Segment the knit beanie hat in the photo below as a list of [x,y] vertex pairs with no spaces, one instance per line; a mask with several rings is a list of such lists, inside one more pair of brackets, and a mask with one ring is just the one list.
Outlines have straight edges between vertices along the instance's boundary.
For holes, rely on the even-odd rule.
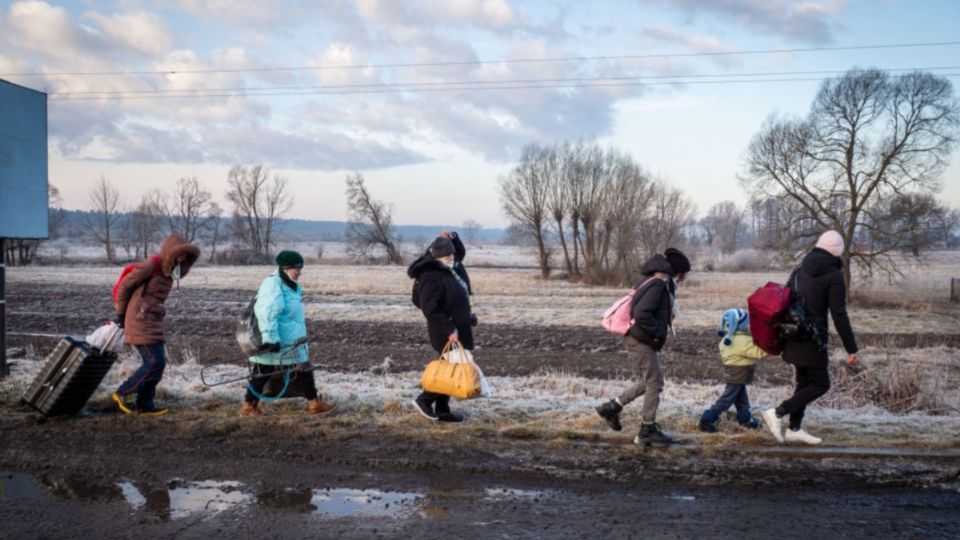
[[677,275],[689,272],[691,269],[691,265],[689,260],[682,251],[675,248],[668,248],[664,253],[664,255],[674,270],[674,275]]
[[455,254],[455,249],[453,243],[449,238],[437,237],[431,244],[429,247],[429,251],[434,258],[438,258]]
[[275,260],[277,264],[281,269],[296,268],[302,268],[304,264],[304,260],[301,254],[295,251],[290,250],[281,251],[276,257]]
[[844,250],[844,239],[836,230],[829,230],[821,234],[816,243],[815,247],[823,249],[836,257],[840,257]]
[[721,324],[718,330],[718,335],[724,338],[723,343],[728,346],[732,344],[732,338],[734,333],[739,332],[749,332],[749,319],[747,311],[740,308],[735,308],[726,310],[723,315],[721,320]]

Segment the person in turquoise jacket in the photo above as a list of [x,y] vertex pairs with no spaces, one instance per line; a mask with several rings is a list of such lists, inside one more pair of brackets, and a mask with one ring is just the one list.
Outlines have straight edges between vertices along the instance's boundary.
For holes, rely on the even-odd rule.
[[746,386],[753,381],[756,361],[769,355],[755,345],[749,332],[749,318],[746,310],[735,308],[724,312],[718,333],[722,338],[719,344],[719,351],[724,371],[725,390],[713,406],[704,412],[699,421],[699,429],[709,433],[716,432],[720,416],[733,405],[737,411],[737,421],[741,426],[752,429],[759,429],[762,425],[752,415]]
[[[264,388],[271,377],[265,375],[289,369],[291,365],[308,363],[308,350],[305,341],[307,334],[302,299],[302,288],[298,283],[305,259],[296,251],[281,251],[276,258],[278,269],[264,279],[259,287],[254,308],[263,344],[260,351],[248,359],[254,363],[253,374],[265,376],[253,378],[247,388],[243,406],[240,415],[246,417],[258,417],[262,415],[258,408]],[[311,414],[325,414],[334,410],[336,405],[320,400],[312,372],[294,372],[290,385],[298,385],[302,394],[308,401],[307,412]]]

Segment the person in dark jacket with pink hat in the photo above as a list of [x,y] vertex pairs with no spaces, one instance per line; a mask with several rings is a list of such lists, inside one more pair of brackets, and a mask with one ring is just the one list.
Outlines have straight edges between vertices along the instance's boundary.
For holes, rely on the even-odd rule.
[[[465,255],[465,249],[456,232],[441,231],[439,236],[433,241],[425,253],[410,265],[407,275],[415,280],[412,292],[412,302],[422,311],[427,323],[427,331],[432,348],[440,355],[448,342],[456,342],[468,351],[474,349],[473,328],[478,323],[471,310],[470,301],[471,289],[468,275],[462,262]],[[464,419],[461,415],[451,412],[449,404],[450,396],[431,392],[423,391],[413,402],[417,412],[431,421],[460,422]]]
[[[838,232],[829,229],[820,236],[814,248],[806,255],[798,268],[791,274],[788,283],[798,297],[813,328],[813,335],[806,336],[801,339],[785,341],[781,358],[795,367],[796,386],[792,396],[776,407],[763,411],[762,417],[767,427],[779,442],[795,442],[816,445],[823,440],[804,431],[801,426],[806,407],[829,390],[828,318],[830,314],[847,354],[847,365],[854,366],[857,362],[858,347],[846,310],[846,290],[843,275],[843,262],[841,258],[845,247],[844,240]],[[784,432],[781,426],[781,419],[789,415],[789,428]]]

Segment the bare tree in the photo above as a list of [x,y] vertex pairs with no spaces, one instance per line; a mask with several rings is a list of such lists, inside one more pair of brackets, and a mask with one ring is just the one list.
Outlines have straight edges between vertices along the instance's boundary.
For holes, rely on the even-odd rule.
[[393,230],[392,223],[392,207],[384,202],[374,199],[367,188],[361,174],[355,173],[346,177],[346,190],[348,210],[348,223],[346,232],[349,252],[367,258],[373,258],[376,251],[382,249],[389,264],[402,264],[404,258],[397,247],[400,241]]
[[212,203],[212,196],[211,192],[203,188],[196,177],[190,178],[180,178],[172,194],[161,193],[157,200],[158,206],[164,216],[165,226],[168,233],[176,232],[182,235],[187,241],[192,243],[206,226],[209,215],[209,207]]
[[937,201],[933,195],[928,194],[905,194],[892,199],[886,212],[881,215],[881,219],[873,230],[872,238],[880,242],[890,242],[897,246],[908,250],[915,256],[919,256],[921,249],[928,249],[943,238],[943,224],[947,218],[949,209]]
[[542,278],[547,278],[550,273],[550,251],[547,245],[546,234],[547,215],[546,204],[548,193],[547,179],[540,163],[541,149],[535,145],[524,147],[519,163],[504,177],[499,179],[501,200],[504,211],[515,223],[527,231],[534,239],[538,252],[538,262]]
[[104,177],[100,177],[91,189],[89,194],[89,198],[92,208],[92,213],[87,215],[83,225],[88,233],[104,246],[107,262],[112,264],[115,260],[114,231],[120,218],[119,209],[119,191]]
[[[825,229],[839,230],[845,241],[844,262],[856,260],[863,271],[900,272],[889,253],[897,246],[889,232],[878,230],[890,200],[905,193],[932,193],[939,190],[941,174],[954,144],[954,138],[960,118],[951,83],[945,78],[922,72],[915,72],[893,77],[881,71],[853,69],[843,76],[823,83],[806,118],[801,120],[771,117],[752,141],[747,151],[745,172],[740,181],[754,199],[779,198],[791,201],[797,208],[782,227],[784,237],[795,253]],[[862,242],[871,236],[886,236],[883,242]],[[844,264],[845,279],[850,283],[850,265]]]
[[214,200],[208,204],[204,231],[210,244],[209,257],[209,261],[215,261],[217,253],[218,245],[221,240],[223,228],[222,221],[222,209]]
[[136,208],[126,216],[125,237],[132,246],[132,256],[136,258],[146,258],[160,242],[164,217],[161,204],[162,192],[156,191],[151,193],[144,194]]
[[723,253],[733,253],[739,246],[739,241],[744,232],[744,213],[733,201],[723,201],[712,206],[704,217],[700,220],[699,224],[705,235],[707,244],[718,249]]
[[660,253],[668,247],[675,247],[681,244],[683,230],[692,222],[695,211],[695,205],[680,189],[671,187],[665,182],[661,180],[655,182],[651,188],[650,201],[650,210],[642,222],[640,238],[646,254]]
[[234,206],[231,223],[235,237],[247,247],[256,253],[266,255],[270,254],[277,222],[288,212],[292,205],[292,198],[288,191],[286,179],[276,176],[270,181],[268,169],[261,164],[248,168],[235,164],[229,172],[227,197]]
[[476,243],[479,231],[482,229],[482,225],[477,221],[473,219],[467,219],[462,223],[461,228],[462,234],[467,243],[471,245]]

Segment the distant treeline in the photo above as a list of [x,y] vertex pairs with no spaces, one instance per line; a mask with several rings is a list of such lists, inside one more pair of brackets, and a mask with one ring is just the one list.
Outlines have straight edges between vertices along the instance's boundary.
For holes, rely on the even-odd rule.
[[[317,241],[344,242],[346,238],[347,223],[343,221],[329,221],[294,219],[278,219],[278,233],[283,240],[308,242]],[[63,216],[63,220],[57,232],[57,237],[82,239],[89,236],[89,232],[84,226],[84,221],[94,212],[79,210],[59,210]],[[394,225],[396,232],[400,234],[404,241],[414,242],[418,239],[428,241],[436,236],[437,232],[442,229],[460,231],[460,226],[450,225]],[[504,229],[492,228],[483,228],[471,231],[474,242],[499,243],[504,242],[505,233]],[[118,227],[122,228],[124,221],[131,219],[132,213],[120,213]],[[225,223],[230,217],[218,218]]]

